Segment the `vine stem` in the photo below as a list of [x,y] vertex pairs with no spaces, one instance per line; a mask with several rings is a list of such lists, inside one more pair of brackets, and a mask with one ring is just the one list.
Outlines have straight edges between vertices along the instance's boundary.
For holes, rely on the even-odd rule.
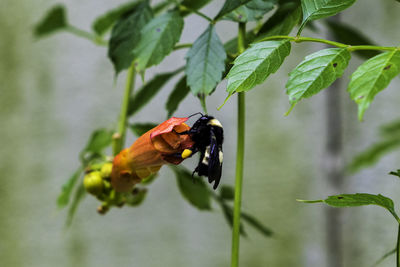
[[400,267],[400,223],[398,229],[398,234],[396,248],[396,266],[399,267]]
[[114,134],[113,139],[113,154],[116,155],[121,151],[124,145],[126,133],[127,117],[129,106],[130,97],[134,89],[135,78],[136,74],[134,63],[133,62],[128,70],[126,79],[125,88],[124,94],[121,107],[120,116],[118,122],[118,131]]
[[291,36],[278,35],[276,36],[271,36],[263,38],[256,41],[258,42],[272,40],[281,39],[285,39],[299,43],[302,42],[316,42],[334,46],[341,48],[347,48],[350,52],[358,50],[378,50],[389,51],[400,50],[400,48],[396,47],[375,46],[371,45],[362,45],[354,46],[337,42],[324,39],[308,37],[295,36],[297,37]]
[[[233,267],[239,267],[239,254],[240,232],[240,217],[241,209],[242,187],[243,175],[245,139],[245,96],[244,92],[238,92],[238,115],[237,142],[236,165],[235,187],[233,221],[232,240],[231,265]],[[245,39],[246,29],[246,23],[239,23],[238,46],[238,52],[241,53],[245,50],[246,43]]]

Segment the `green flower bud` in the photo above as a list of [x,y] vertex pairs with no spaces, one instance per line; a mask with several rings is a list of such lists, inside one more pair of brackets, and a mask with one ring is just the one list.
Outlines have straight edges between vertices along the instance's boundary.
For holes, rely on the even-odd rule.
[[103,178],[107,178],[111,176],[112,169],[113,165],[110,161],[109,163],[105,163],[101,168],[100,173],[101,171],[101,175]]
[[96,196],[101,194],[103,189],[103,180],[101,175],[99,171],[93,171],[95,172],[91,172],[85,175],[83,182],[85,189],[91,194]]

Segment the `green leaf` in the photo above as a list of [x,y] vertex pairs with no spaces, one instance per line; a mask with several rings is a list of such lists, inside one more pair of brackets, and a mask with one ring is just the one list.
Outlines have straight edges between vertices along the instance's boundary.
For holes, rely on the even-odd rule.
[[[233,209],[228,205],[223,202],[220,202],[223,213],[226,220],[230,226],[231,227],[233,227]],[[241,221],[240,223],[240,234],[245,237],[247,236],[243,225]]]
[[270,74],[276,72],[284,61],[285,57],[289,55],[291,46],[289,40],[284,40],[280,41],[268,41],[252,44],[251,46],[235,59],[234,64],[227,76],[228,82],[227,91],[231,94],[238,92],[248,91],[264,81]]
[[222,185],[219,193],[221,198],[225,200],[233,200],[234,198],[234,188],[231,186],[226,185]]
[[179,41],[183,27],[183,20],[178,12],[169,12],[153,19],[141,30],[142,36],[134,51],[135,57],[135,64],[137,71],[141,72],[153,65],[159,64],[173,49],[176,43]]
[[256,38],[256,40],[270,36],[279,35],[289,35],[293,28],[298,24],[301,19],[302,12],[300,6],[294,3],[286,3],[278,8],[274,15],[269,18],[264,24],[261,28],[259,32],[259,37]]
[[223,19],[226,19],[231,20],[237,22],[243,22],[254,21],[262,19],[265,14],[273,9],[276,3],[276,0],[251,0],[251,1],[244,5],[242,5],[237,8],[224,16]]
[[245,5],[251,1],[254,1],[252,0],[226,0],[222,8],[214,19],[214,20],[218,20],[220,19],[229,13],[233,11],[241,6]]
[[221,81],[225,66],[226,54],[223,45],[217,35],[214,26],[210,25],[200,37],[196,40],[186,56],[187,62],[186,68],[187,82],[191,90],[194,95],[210,95],[215,89],[217,83]]
[[175,173],[179,189],[183,197],[190,203],[197,208],[201,210],[211,210],[211,194],[203,180],[197,176],[194,181],[191,173],[185,169],[176,167],[171,167]]
[[84,162],[93,157],[99,156],[105,148],[109,146],[111,144],[112,140],[113,131],[106,129],[99,129],[94,131],[91,135],[87,144],[85,148],[81,151],[80,156],[81,161]]
[[124,14],[128,13],[134,9],[141,1],[136,0],[138,1],[134,1],[127,3],[126,3],[108,11],[104,14],[96,18],[92,25],[92,28],[96,34],[100,35],[100,36],[106,33],[116,21],[120,19]]
[[55,32],[64,29],[68,27],[68,24],[67,20],[65,7],[61,5],[57,5],[47,12],[46,16],[35,26],[34,31],[34,35],[37,37],[41,37]]
[[[336,41],[344,43],[350,45],[375,45],[370,39],[361,33],[359,29],[352,28],[351,26],[345,23],[334,20],[325,20],[326,24],[331,32],[334,36]],[[355,50],[354,53],[366,59],[368,59],[379,54],[379,52],[375,50]]]
[[367,205],[377,205],[382,207],[386,209],[398,220],[397,214],[395,213],[393,201],[391,199],[379,194],[375,195],[366,193],[358,193],[354,194],[342,194],[333,196],[329,196],[326,200],[299,200],[297,201],[308,203],[315,203],[322,202],[333,207],[353,207]]
[[385,140],[381,141],[373,145],[366,150],[357,155],[348,166],[349,171],[354,172],[371,165],[375,164],[382,157],[395,149],[400,146],[400,137],[395,137]]
[[158,125],[159,124],[151,123],[136,123],[129,126],[132,131],[136,136],[140,136],[144,134],[145,133]]
[[86,194],[86,191],[83,185],[83,183],[80,183],[80,184],[75,192],[73,199],[68,211],[66,223],[66,226],[69,227],[72,223],[74,216],[81,201],[82,201]]
[[111,33],[108,50],[108,55],[112,62],[113,62],[114,68],[117,74],[121,71],[130,67],[135,56],[134,55],[133,51],[141,38],[141,30],[153,17],[151,9],[147,1],[145,1],[138,5],[130,12],[121,17],[114,26]]
[[397,249],[398,248],[395,248],[390,251],[386,253],[372,265],[372,267],[376,267],[377,266],[384,260],[388,257],[396,253]]
[[297,35],[299,35],[307,22],[309,21],[327,17],[332,16],[346,9],[352,5],[357,0],[301,0],[301,2],[303,13],[303,20]]
[[[147,195],[147,189],[143,188],[135,188],[131,194],[127,194],[125,197],[126,204],[130,206],[138,206],[143,203]],[[154,175],[153,177],[155,177]]]
[[351,76],[351,80],[348,89],[351,99],[355,101],[358,105],[358,115],[360,120],[362,120],[364,113],[374,99],[375,95],[387,87],[391,80],[400,73],[400,51],[394,49],[394,51],[382,53],[368,60],[358,67],[356,71]]
[[400,169],[396,170],[398,171],[392,171],[388,174],[396,176],[400,178]]
[[161,89],[172,77],[179,73],[183,69],[178,69],[178,70],[171,72],[166,73],[158,74],[152,79],[142,86],[134,96],[130,100],[128,114],[130,116],[136,113],[148,103]]
[[69,179],[63,184],[61,192],[58,197],[57,200],[57,205],[59,208],[63,208],[68,205],[72,191],[76,183],[79,179],[81,175],[82,171],[82,169],[80,166]]
[[175,86],[175,87],[169,96],[168,99],[166,103],[166,109],[168,113],[167,117],[171,117],[173,114],[177,109],[182,100],[186,97],[190,90],[186,82],[186,76],[183,76]]
[[400,120],[396,120],[394,121],[393,121],[380,127],[381,134],[388,136],[400,136]]
[[299,64],[294,70],[289,73],[289,79],[286,85],[290,103],[294,106],[299,101],[304,98],[306,98],[316,94],[333,83],[338,78],[342,75],[348,64],[351,56],[347,49],[343,48],[330,48],[328,49],[324,49],[307,56],[304,61]]
[[242,212],[241,214],[241,218],[257,230],[262,234],[267,237],[269,237],[273,235],[273,233],[270,229],[265,226],[252,216],[246,213]]

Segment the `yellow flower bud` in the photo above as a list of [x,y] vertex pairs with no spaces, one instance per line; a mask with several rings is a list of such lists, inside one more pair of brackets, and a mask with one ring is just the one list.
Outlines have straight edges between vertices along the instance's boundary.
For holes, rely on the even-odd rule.
[[102,166],[100,171],[103,178],[107,178],[111,176],[112,168],[112,164],[113,163],[110,162],[106,163]]
[[85,189],[91,194],[97,196],[101,194],[103,189],[103,180],[101,175],[99,171],[94,171],[85,175],[83,182]]

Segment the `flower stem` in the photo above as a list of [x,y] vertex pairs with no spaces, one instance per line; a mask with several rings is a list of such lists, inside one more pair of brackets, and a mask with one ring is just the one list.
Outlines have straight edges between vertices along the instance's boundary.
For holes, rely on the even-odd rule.
[[126,79],[125,90],[122,102],[119,120],[118,121],[118,131],[114,134],[113,139],[113,154],[115,155],[119,153],[122,149],[124,145],[126,132],[127,119],[127,115],[129,107],[130,97],[134,89],[135,77],[136,75],[134,63],[133,62],[128,70]]
[[[245,119],[245,97],[244,92],[238,92],[238,117],[237,140],[236,167],[235,187],[234,206],[233,219],[232,242],[231,267],[239,267],[239,254],[240,232],[240,223],[241,203],[242,187],[243,173],[244,159],[244,155]],[[241,53],[245,50],[245,41],[246,27],[245,23],[239,23],[238,48],[238,52]]]

